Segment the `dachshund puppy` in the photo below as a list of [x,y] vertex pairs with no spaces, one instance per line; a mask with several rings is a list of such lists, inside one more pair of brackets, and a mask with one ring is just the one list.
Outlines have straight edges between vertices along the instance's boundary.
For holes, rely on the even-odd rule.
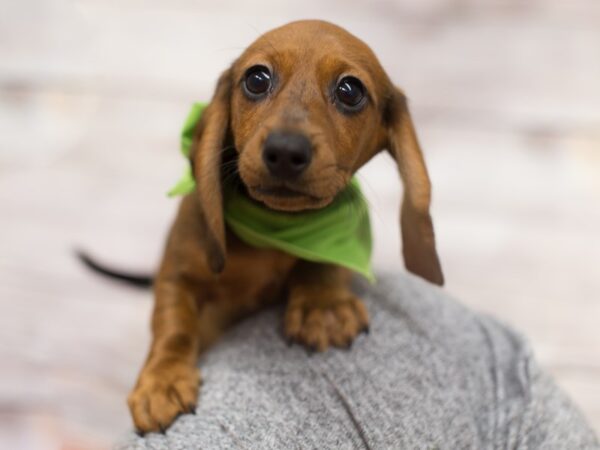
[[405,187],[401,211],[403,254],[408,270],[434,283],[443,285],[443,277],[436,250],[430,208],[430,183],[404,94],[392,84],[370,47],[340,27],[321,21],[299,21],[275,29],[258,38],[219,78],[213,98],[198,123],[190,156],[197,189],[184,197],[169,235],[161,265],[154,283],[155,301],[152,320],[153,338],[148,356],[128,401],[135,425],[140,432],[165,430],[180,413],[194,412],[200,381],[197,358],[233,321],[287,295],[288,303],[284,318],[285,337],[321,352],[331,346],[345,347],[369,324],[367,309],[349,288],[350,271],[342,267],[305,261],[280,251],[248,246],[226,227],[223,214],[223,149],[231,148],[245,195],[273,210],[295,212],[326,207],[348,184],[353,174],[382,149],[389,151],[395,160]]

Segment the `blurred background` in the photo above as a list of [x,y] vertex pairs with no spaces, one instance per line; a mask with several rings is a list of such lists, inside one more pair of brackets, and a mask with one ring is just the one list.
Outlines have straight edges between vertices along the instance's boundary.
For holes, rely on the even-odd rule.
[[[447,283],[445,289],[460,301],[511,324],[530,339],[538,359],[583,410],[596,430],[600,430],[600,5],[597,0],[349,0],[257,1],[127,0],[0,0],[0,447],[8,449],[103,449],[131,427],[125,400],[148,349],[151,293],[113,284],[82,269],[71,253],[76,244],[87,248],[103,260],[126,268],[153,271],[159,260],[166,232],[178,202],[164,196],[184,166],[178,151],[178,133],[191,102],[209,99],[219,73],[260,33],[298,18],[320,18],[338,23],[370,44],[393,80],[407,92],[434,186],[433,215]],[[372,204],[377,268],[403,271],[399,255],[398,206],[401,190],[392,159],[381,155],[360,172],[365,191]]]

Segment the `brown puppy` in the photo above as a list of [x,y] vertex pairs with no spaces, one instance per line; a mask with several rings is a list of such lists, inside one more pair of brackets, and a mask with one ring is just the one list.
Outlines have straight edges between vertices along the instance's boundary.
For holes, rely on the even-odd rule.
[[169,236],[162,263],[154,285],[155,303],[152,321],[153,340],[150,351],[128,403],[136,426],[142,432],[165,429],[179,413],[194,411],[200,380],[196,364],[198,354],[209,346],[232,321],[277,299],[286,291],[289,297],[284,323],[286,337],[320,351],[332,346],[347,346],[368,324],[368,313],[359,299],[348,289],[349,271],[333,265],[310,263],[276,250],[255,249],[243,243],[225,227],[222,209],[222,149],[235,148],[235,160],[241,181],[252,198],[275,210],[294,211],[326,207],[347,184],[354,172],[384,148],[396,159],[406,189],[400,216],[406,268],[432,282],[442,284],[443,278],[435,247],[433,227],[429,212],[431,186],[403,93],[394,87],[372,51],[360,40],[335,25],[320,21],[297,21],[264,34],[245,51],[219,79],[213,99],[203,115],[196,132],[191,158],[197,183],[197,191],[184,197]]

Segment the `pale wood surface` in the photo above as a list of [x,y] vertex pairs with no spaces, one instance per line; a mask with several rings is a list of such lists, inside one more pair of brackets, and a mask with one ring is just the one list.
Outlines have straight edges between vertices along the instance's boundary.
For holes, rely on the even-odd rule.
[[[151,270],[156,265],[175,204],[163,194],[180,173],[182,163],[177,152],[177,133],[190,101],[207,98],[220,71],[260,32],[299,17],[325,18],[348,28],[372,46],[393,78],[409,95],[434,184],[434,215],[449,292],[466,303],[510,323],[530,338],[537,356],[600,431],[600,3],[594,0],[548,1],[482,1],[469,0],[297,2],[224,0],[219,2],[106,0],[52,1],[0,1],[0,448],[103,448],[130,426],[124,400],[146,352],[151,294],[114,285],[85,272],[72,257],[72,248],[78,243],[126,267]],[[401,267],[398,255],[397,205],[400,189],[391,160],[381,156],[361,172],[373,209],[377,267]]]

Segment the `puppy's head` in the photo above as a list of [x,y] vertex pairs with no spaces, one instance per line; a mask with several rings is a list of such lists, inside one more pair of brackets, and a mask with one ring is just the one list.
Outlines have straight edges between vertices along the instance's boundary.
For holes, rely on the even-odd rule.
[[367,45],[340,27],[321,21],[300,21],[272,30],[259,38],[222,74],[211,102],[199,123],[191,156],[198,187],[197,191],[212,242],[207,251],[210,266],[217,272],[223,268],[225,257],[224,229],[221,190],[221,152],[228,146],[235,147],[239,175],[250,196],[275,210],[296,211],[320,208],[329,204],[347,185],[354,172],[381,150],[387,149],[396,160],[405,186],[405,192],[401,215],[404,258],[409,270],[437,284],[443,284],[443,279],[435,247],[432,222],[429,214],[430,184],[404,96],[391,82],[373,53]]

